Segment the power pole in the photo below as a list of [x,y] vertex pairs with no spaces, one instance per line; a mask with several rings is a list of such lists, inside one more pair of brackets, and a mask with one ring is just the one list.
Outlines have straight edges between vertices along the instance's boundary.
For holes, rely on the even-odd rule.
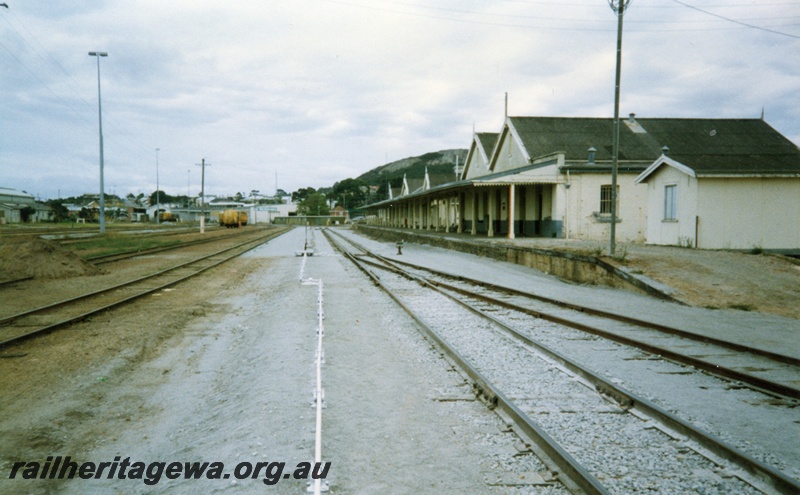
[[161,148],[155,148],[156,154],[156,161],[157,183],[156,196],[157,204],[156,213],[157,225],[160,224],[160,220],[159,213],[160,207],[159,184],[159,171],[158,154]]
[[98,109],[99,139],[100,184],[99,207],[99,230],[100,234],[105,234],[105,211],[104,188],[104,149],[103,142],[102,119],[101,93],[100,76],[100,58],[109,56],[107,52],[93,52],[88,53],[89,56],[95,56],[97,60],[98,98]]
[[211,166],[205,162],[205,158],[201,159],[201,164],[196,164],[197,166],[201,166],[201,206],[200,229],[200,233],[204,235],[205,229],[205,208],[204,185],[204,171],[206,165]]
[[[4,8],[8,9],[8,5],[6,3],[2,3],[1,2],[0,7],[6,7]],[[59,200],[60,198],[60,188],[59,190]]]
[[612,166],[611,207],[610,244],[609,251],[611,257],[615,256],[615,236],[617,212],[617,179],[620,132],[619,112],[621,71],[621,59],[623,20],[624,13],[631,0],[608,0],[610,6],[616,14],[618,19],[616,60],[615,92],[613,149]]

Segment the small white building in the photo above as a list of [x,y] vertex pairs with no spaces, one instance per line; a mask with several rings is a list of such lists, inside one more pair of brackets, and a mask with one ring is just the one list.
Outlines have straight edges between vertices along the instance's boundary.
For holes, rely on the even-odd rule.
[[669,145],[669,149],[636,178],[636,183],[647,187],[647,243],[715,249],[800,249],[800,149],[761,120],[723,120],[687,127],[683,140]]
[[297,209],[296,203],[290,203],[263,205],[251,205],[249,211],[249,223],[254,224],[272,224],[277,217],[287,217],[296,213]]

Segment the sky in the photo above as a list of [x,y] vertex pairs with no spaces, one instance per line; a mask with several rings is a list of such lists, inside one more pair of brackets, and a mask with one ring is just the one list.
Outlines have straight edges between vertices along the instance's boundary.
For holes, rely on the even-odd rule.
[[[200,195],[201,161],[205,158],[205,195],[273,194],[277,187],[288,192],[307,187],[327,187],[392,161],[444,149],[469,148],[473,132],[500,132],[507,93],[509,116],[613,117],[618,19],[606,0],[235,0],[228,2],[197,0],[6,0],[10,8],[0,8],[0,186],[26,191],[43,200],[99,192],[98,66],[90,51],[108,52],[100,61],[105,192],[119,196],[149,194],[158,188],[170,195]],[[800,0],[632,0],[624,14],[620,114],[649,118],[761,118],[793,142],[800,143]]]

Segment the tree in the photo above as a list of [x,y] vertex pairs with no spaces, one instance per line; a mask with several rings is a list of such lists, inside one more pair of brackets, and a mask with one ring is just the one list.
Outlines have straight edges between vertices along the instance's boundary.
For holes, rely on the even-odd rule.
[[369,188],[364,182],[358,179],[349,178],[342,181],[335,183],[333,187],[332,195],[336,202],[348,208],[356,208],[362,206],[365,202]]
[[292,193],[291,197],[293,202],[299,203],[306,199],[308,196],[317,192],[313,187],[309,187],[305,188],[302,188]]
[[69,211],[60,200],[48,200],[45,204],[51,209],[53,221],[57,223],[66,220],[69,216]]
[[299,202],[297,210],[299,215],[329,215],[330,212],[325,195],[320,193],[311,193],[306,198]]
[[387,181],[382,181],[379,185],[378,189],[375,196],[376,196],[375,200],[380,201],[385,200],[389,198],[388,189],[390,184],[392,188],[398,188],[402,186],[402,177],[396,177]]
[[22,223],[28,223],[33,215],[36,213],[36,209],[32,207],[28,206],[24,206],[24,207],[20,209],[20,218]]
[[[149,197],[149,205],[163,204],[167,204],[175,202],[173,197],[163,191],[159,190],[153,192]],[[158,192],[158,197],[156,196]]]

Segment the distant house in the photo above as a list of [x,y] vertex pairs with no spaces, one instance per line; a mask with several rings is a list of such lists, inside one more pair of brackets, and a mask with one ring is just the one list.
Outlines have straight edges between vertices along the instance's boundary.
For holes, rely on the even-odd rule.
[[[745,248],[754,246],[800,248],[800,184],[800,153],[796,146],[760,119],[638,119],[632,114],[621,121],[616,197],[616,240],[621,241],[711,247]],[[507,117],[499,134],[475,132],[460,179],[418,191],[403,187],[387,200],[368,206],[371,224],[465,232],[472,234],[604,240],[609,238],[612,204],[612,160],[613,118]],[[686,185],[674,188],[666,187],[680,184],[674,173],[683,173]],[[658,209],[667,202],[672,205],[669,213]],[[728,208],[714,206],[737,201],[741,202]]]
[[268,205],[251,205],[249,212],[248,223],[252,224],[263,223],[269,224],[274,222],[276,218],[283,217],[287,217],[295,215],[297,210],[297,203],[287,203]]
[[13,189],[0,187],[0,224],[13,223],[19,223],[23,221],[23,217],[28,216],[27,221],[34,222],[45,221],[49,219],[51,215],[50,208],[40,203],[37,203],[34,196],[24,191],[20,191]]
[[652,244],[675,245],[704,248],[745,249],[759,248],[778,249],[796,249],[800,247],[800,149],[762,120],[722,120],[718,121],[689,121],[661,156],[636,178],[636,183],[647,187],[647,242]]
[[127,220],[131,222],[140,222],[144,221],[147,217],[147,210],[146,206],[140,205],[136,201],[128,199],[122,200],[122,208],[124,209],[125,215],[124,215]]

